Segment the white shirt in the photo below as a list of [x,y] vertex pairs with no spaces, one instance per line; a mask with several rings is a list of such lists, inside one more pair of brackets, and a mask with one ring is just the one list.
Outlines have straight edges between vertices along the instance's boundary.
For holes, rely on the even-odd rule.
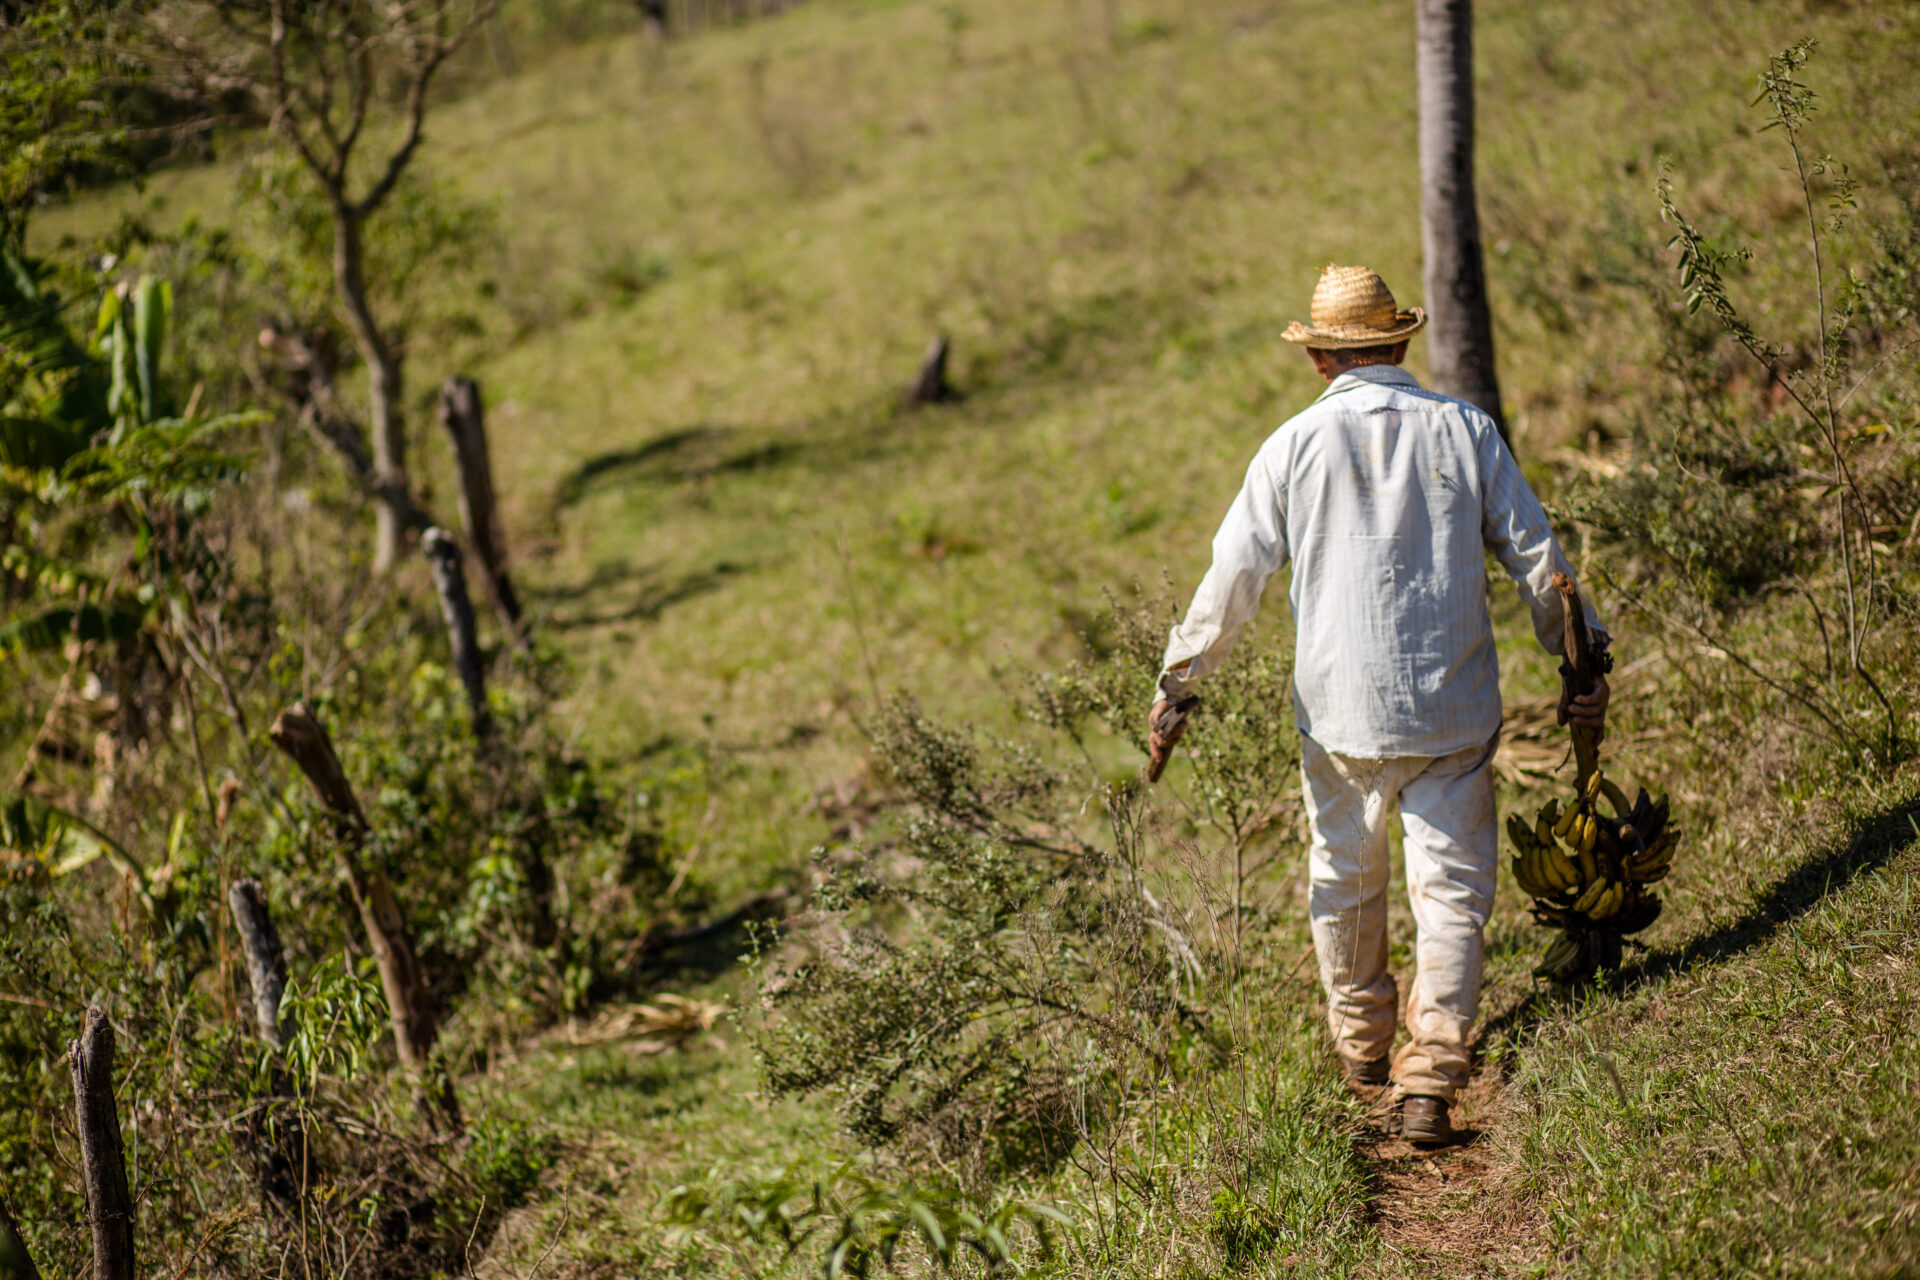
[[1489,741],[1501,724],[1498,663],[1487,605],[1486,552],[1489,548],[1517,583],[1542,647],[1564,657],[1562,600],[1550,585],[1555,571],[1572,573],[1542,509],[1489,416],[1469,403],[1424,390],[1413,376],[1396,366],[1375,365],[1344,372],[1311,406],[1277,430],[1260,449],[1213,542],[1213,561],[1183,622],[1171,631],[1158,696],[1176,699],[1224,661],[1272,575],[1292,562],[1290,601],[1296,625],[1294,700],[1298,729],[1332,752],[1355,757],[1439,756]]

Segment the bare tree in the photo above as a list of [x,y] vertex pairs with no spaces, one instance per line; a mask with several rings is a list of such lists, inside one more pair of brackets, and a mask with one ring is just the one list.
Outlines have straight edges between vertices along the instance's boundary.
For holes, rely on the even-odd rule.
[[[374,488],[380,495],[375,567],[386,571],[406,552],[409,507],[402,395],[403,352],[396,333],[376,316],[369,294],[365,246],[368,225],[392,194],[422,144],[432,82],[451,56],[493,16],[497,0],[193,0],[183,5],[156,7],[148,23],[162,53],[210,102],[244,94],[297,155],[319,186],[333,229],[332,267],[337,304],[368,371]],[[378,100],[390,94],[399,100],[395,134],[384,126]],[[370,141],[369,132],[392,140],[384,150]]]
[[1426,303],[1430,315],[1429,350],[1435,389],[1466,400],[1487,412],[1507,437],[1495,366],[1492,329],[1474,182],[1475,115],[1473,77],[1471,0],[1418,0],[1416,41],[1419,108],[1419,150]]

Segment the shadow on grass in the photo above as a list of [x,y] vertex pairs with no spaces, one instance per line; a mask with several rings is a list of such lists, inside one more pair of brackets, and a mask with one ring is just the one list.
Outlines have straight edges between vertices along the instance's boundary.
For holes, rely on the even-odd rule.
[[548,606],[598,600],[633,584],[633,592],[624,605],[600,609],[582,609],[576,612],[556,613],[547,624],[553,631],[568,631],[656,619],[668,608],[718,589],[727,579],[743,571],[743,566],[724,561],[712,567],[669,578],[652,567],[602,563],[578,583],[546,588],[532,594]]
[[557,483],[552,503],[556,513],[570,508],[597,491],[642,485],[682,483],[720,476],[750,473],[802,461],[807,454],[830,454],[841,461],[848,452],[872,451],[873,431],[860,432],[859,440],[816,431],[809,425],[795,434],[814,437],[815,442],[804,445],[796,438],[750,439],[743,428],[703,424],[672,431],[636,446],[604,452],[583,461]]
[[[1654,947],[1606,981],[1604,990],[1623,995],[1700,965],[1723,962],[1763,945],[1783,927],[1796,920],[1867,872],[1883,867],[1917,839],[1915,822],[1920,822],[1920,796],[1858,821],[1850,838],[1840,848],[1805,859],[1765,890],[1741,916],[1673,947]],[[1485,1038],[1527,1028],[1581,993],[1533,992],[1485,1024]]]

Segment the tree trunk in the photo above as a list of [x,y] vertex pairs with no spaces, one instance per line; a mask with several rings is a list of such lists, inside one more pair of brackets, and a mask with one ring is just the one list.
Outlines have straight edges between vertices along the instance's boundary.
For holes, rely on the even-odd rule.
[[[335,230],[334,277],[341,307],[368,372],[374,479],[379,488],[403,492],[408,490],[402,410],[402,373],[400,359],[373,316],[365,282],[362,217],[341,203],[333,209]],[[376,510],[377,520],[374,569],[382,574],[392,569],[405,553],[406,514],[399,504],[385,500]]]
[[437,1031],[430,1000],[406,926],[384,871],[366,866],[361,856],[370,828],[325,729],[302,703],[283,710],[269,730],[271,741],[299,767],[333,816],[339,862],[359,912],[387,999],[396,1046],[401,1061],[419,1076],[424,1096],[458,1129],[460,1123],[458,1103],[449,1080],[436,1094],[427,1084]]
[[88,1008],[80,1038],[70,1043],[69,1054],[76,1105],[77,1127],[87,1207],[93,1242],[95,1280],[133,1280],[135,1273],[133,1209],[126,1176],[122,1139],[113,1090],[114,1036],[110,1020],[99,1008]]
[[1417,0],[1417,54],[1422,230],[1430,359],[1435,390],[1472,402],[1491,416],[1505,439],[1507,432],[1498,385],[1474,180],[1475,117],[1472,60],[1472,0]]
[[24,1240],[4,1206],[0,1204],[0,1280],[40,1280],[39,1274],[28,1251]]
[[[262,887],[250,878],[234,882],[229,891],[229,903],[244,949],[259,1035],[275,1052],[269,1071],[269,1086],[275,1098],[287,1098],[293,1091],[279,1057],[292,1030],[282,1015],[281,1005],[286,982],[285,956]],[[248,1124],[260,1187],[266,1197],[285,1206],[297,1202],[303,1188],[311,1183],[308,1148],[298,1109],[277,1107],[271,1113],[254,1113]]]
[[471,379],[450,377],[441,389],[439,416],[453,443],[460,481],[460,509],[468,541],[481,563],[496,609],[516,644],[525,647],[524,614],[508,573],[506,543],[499,517],[479,387]]

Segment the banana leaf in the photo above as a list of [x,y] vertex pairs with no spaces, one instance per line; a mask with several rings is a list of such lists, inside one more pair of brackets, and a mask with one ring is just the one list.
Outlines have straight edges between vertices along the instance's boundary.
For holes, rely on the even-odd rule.
[[53,876],[66,876],[102,858],[132,881],[136,893],[151,914],[155,907],[145,870],[120,844],[82,817],[38,799],[9,792],[0,792],[0,849],[49,864]]

